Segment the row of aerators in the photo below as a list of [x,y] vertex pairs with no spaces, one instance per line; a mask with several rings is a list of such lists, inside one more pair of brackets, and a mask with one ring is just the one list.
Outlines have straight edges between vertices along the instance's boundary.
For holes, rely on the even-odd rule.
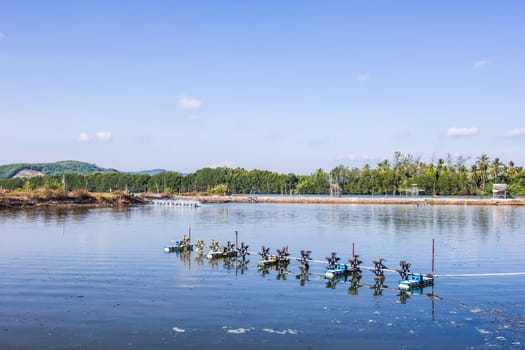
[[[188,235],[184,235],[182,239],[177,241],[172,241],[172,244],[165,246],[164,251],[168,253],[173,252],[194,252],[203,256],[206,246],[209,250],[206,255],[207,259],[228,258],[236,257],[245,260],[247,255],[253,253],[248,250],[249,246],[242,242],[240,246],[228,241],[226,245],[221,246],[219,241],[213,240],[207,245],[202,239],[198,239],[194,245],[191,241],[191,228]],[[354,248],[352,256],[349,260],[349,264],[342,263],[336,253],[332,251],[331,256],[325,258],[328,263],[325,269],[324,278],[329,279],[334,279],[349,276],[353,278],[361,276],[363,267],[361,265],[363,261],[359,259],[359,255],[354,254]],[[409,290],[422,288],[434,284],[434,279],[433,274],[427,274],[415,273],[410,271],[411,264],[405,261],[400,261],[400,268],[396,270],[401,276],[397,287],[401,290]],[[280,249],[276,249],[276,255],[270,254],[270,248],[262,246],[261,252],[256,253],[261,257],[258,263],[258,267],[263,268],[271,266],[276,266],[282,268],[286,268],[290,262],[291,258],[287,246]],[[384,270],[389,269],[384,264],[384,259],[373,260],[374,268],[365,268],[372,271],[375,275],[375,280],[384,280]],[[305,250],[300,250],[301,258],[292,258],[298,261],[302,272],[309,270],[309,262],[314,260],[310,257],[311,251]]]

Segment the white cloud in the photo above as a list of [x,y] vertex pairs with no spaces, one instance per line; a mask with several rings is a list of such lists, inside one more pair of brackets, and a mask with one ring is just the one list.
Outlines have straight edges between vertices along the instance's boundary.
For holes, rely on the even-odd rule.
[[507,132],[505,134],[506,137],[520,137],[525,136],[525,128],[517,128],[510,130]]
[[108,131],[98,131],[100,132],[96,132],[95,137],[96,140],[104,142],[106,141],[110,141],[112,138],[112,133]]
[[236,165],[235,164],[233,161],[227,160],[228,161],[224,161],[216,163],[209,165],[209,168],[219,168],[221,167],[232,168]]
[[4,39],[6,36],[4,33],[0,32],[0,41]]
[[473,69],[478,69],[488,64],[490,62],[486,60],[478,60],[480,61],[476,61],[473,65]]
[[112,133],[108,131],[98,131],[100,132],[96,132],[93,136],[85,132],[80,133],[79,137],[79,141],[82,142],[96,142],[94,141],[102,142],[106,142],[111,140],[112,138]]
[[179,108],[186,109],[197,109],[201,107],[202,107],[203,103],[202,101],[196,98],[189,96],[184,96],[179,99],[177,104]]
[[361,81],[367,81],[371,78],[370,77],[368,73],[361,73],[356,76],[356,80]]
[[447,136],[459,137],[464,136],[473,136],[478,134],[478,130],[476,127],[466,128],[460,128],[452,127],[447,130]]
[[79,141],[84,142],[89,142],[91,138],[90,137],[87,133],[83,132],[79,135]]

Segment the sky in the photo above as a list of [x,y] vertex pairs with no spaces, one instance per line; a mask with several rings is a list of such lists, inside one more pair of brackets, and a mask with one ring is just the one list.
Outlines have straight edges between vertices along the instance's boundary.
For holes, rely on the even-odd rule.
[[0,164],[78,160],[126,171],[160,168],[188,173],[206,167],[224,166],[308,174],[320,168],[329,170],[339,165],[362,167],[366,162],[375,168],[383,159],[392,160],[396,150],[430,163],[440,158],[463,156],[473,162],[482,154],[525,167],[525,2],[521,1],[227,1],[203,0],[181,1],[39,1],[0,1]]

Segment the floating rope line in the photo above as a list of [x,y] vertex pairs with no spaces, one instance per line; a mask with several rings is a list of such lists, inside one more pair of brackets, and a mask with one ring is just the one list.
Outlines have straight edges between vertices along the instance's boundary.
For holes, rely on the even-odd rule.
[[503,276],[518,276],[525,275],[525,272],[504,272],[502,273],[490,273],[470,274],[435,274],[434,277],[441,277],[439,278],[446,277],[482,277]]
[[[525,275],[525,272],[504,272],[500,273],[490,273],[468,274],[435,274],[434,277],[444,278],[449,277],[480,277],[503,276],[520,276]],[[381,269],[385,272],[398,273],[398,271],[393,269]],[[367,269],[372,271],[376,268],[369,266],[362,266],[361,264],[360,268]],[[312,262],[319,263],[326,263],[325,261],[317,260],[311,260]],[[292,258],[295,259],[297,258]]]

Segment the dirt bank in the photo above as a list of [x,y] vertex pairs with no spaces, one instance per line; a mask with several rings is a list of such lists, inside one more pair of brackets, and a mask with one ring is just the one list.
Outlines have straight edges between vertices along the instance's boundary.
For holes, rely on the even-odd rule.
[[410,197],[386,198],[334,197],[313,197],[291,196],[267,196],[269,197],[260,196],[173,196],[173,199],[188,200],[195,200],[204,203],[273,203],[306,204],[371,204],[376,205],[380,204],[391,205],[462,205],[499,206],[525,206],[525,199],[497,199],[459,198],[440,198]]
[[122,193],[90,193],[82,191],[70,192],[69,193],[48,191],[46,192],[34,191],[36,192],[0,192],[0,208],[20,208],[42,206],[125,206],[147,204],[148,201],[133,195]]

